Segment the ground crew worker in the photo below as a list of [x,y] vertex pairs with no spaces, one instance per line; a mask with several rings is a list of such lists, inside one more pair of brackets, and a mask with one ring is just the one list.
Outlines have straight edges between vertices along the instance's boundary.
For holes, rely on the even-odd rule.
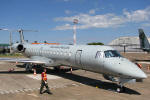
[[45,85],[46,88],[46,92],[49,94],[52,94],[49,89],[47,81],[46,69],[44,67],[44,70],[41,75],[41,81],[40,94],[44,93],[42,92]]

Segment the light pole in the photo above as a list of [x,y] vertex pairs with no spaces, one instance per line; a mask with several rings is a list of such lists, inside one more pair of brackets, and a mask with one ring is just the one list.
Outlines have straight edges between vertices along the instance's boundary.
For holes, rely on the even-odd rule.
[[75,46],[76,44],[76,28],[77,30],[76,24],[78,23],[78,19],[74,19],[73,22],[74,23],[73,30],[73,42]]

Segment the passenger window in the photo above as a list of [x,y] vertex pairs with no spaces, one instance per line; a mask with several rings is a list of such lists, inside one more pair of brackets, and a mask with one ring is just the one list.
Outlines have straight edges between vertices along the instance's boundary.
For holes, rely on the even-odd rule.
[[103,58],[103,53],[101,51],[97,51],[95,58]]

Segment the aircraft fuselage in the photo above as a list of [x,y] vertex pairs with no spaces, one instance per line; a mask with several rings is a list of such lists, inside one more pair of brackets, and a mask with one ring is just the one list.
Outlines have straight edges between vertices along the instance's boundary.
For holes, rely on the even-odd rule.
[[108,46],[103,46],[75,45],[48,45],[42,44],[36,45],[25,43],[27,44],[23,44],[24,48],[24,55],[33,59],[36,58],[43,60],[47,62],[46,65],[49,66],[57,66],[64,65],[72,67],[86,70],[94,72],[99,73],[105,74],[118,77],[125,78],[138,79],[145,78],[147,77],[143,71],[133,63],[120,55],[116,50]]

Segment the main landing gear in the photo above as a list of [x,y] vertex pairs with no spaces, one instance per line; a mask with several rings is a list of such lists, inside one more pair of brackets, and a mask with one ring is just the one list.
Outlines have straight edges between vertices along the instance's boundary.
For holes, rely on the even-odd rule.
[[25,63],[24,65],[27,72],[32,72],[32,69],[33,65],[29,63]]

